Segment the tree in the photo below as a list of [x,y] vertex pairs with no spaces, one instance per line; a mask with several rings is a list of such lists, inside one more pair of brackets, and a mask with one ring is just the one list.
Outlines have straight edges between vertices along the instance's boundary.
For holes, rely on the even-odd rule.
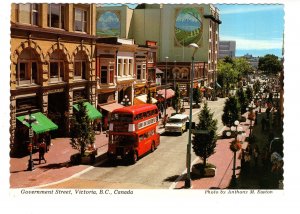
[[254,70],[253,68],[245,58],[236,58],[233,60],[234,68],[237,72],[240,79],[243,75],[244,77],[246,76]]
[[245,113],[249,103],[246,96],[244,91],[242,87],[240,87],[237,91],[236,95],[238,99],[238,101],[240,105],[241,114]]
[[246,91],[246,95],[248,102],[252,102],[251,101],[253,98],[253,90],[248,84]]
[[235,121],[239,119],[240,111],[240,107],[237,99],[235,96],[231,96],[226,100],[225,105],[223,111],[222,119],[223,125],[229,127],[233,126]]
[[207,107],[207,103],[205,103],[203,108],[199,114],[198,113],[199,123],[196,125],[195,130],[203,130],[208,132],[204,134],[200,133],[195,133],[193,137],[192,143],[193,145],[193,149],[196,155],[200,157],[203,161],[203,169],[205,168],[207,159],[208,158],[213,154],[215,153],[215,150],[217,138],[216,130],[217,132],[217,120],[213,118],[213,113],[211,113],[209,108]]
[[201,96],[199,87],[198,86],[195,88],[193,88],[193,100],[194,100],[196,104],[195,107],[198,108],[201,106],[199,104]]
[[219,61],[218,64],[218,81],[222,88],[223,89],[225,90],[226,95],[228,95],[229,91],[231,85],[236,84],[236,83],[238,79],[238,73],[235,71],[232,63],[227,63],[223,61]]
[[179,110],[181,105],[180,96],[180,91],[179,86],[177,83],[175,89],[175,94],[172,101],[172,107],[175,109],[176,113],[177,114]]
[[278,59],[278,57],[272,54],[268,54],[263,57],[259,58],[258,69],[268,74],[276,74],[281,71],[283,70],[283,66],[282,61]]
[[88,145],[93,146],[95,139],[95,135],[91,124],[87,114],[85,106],[83,101],[79,101],[78,104],[78,111],[75,111],[71,120],[71,126],[70,135],[71,139],[70,143],[72,147],[73,148],[79,151],[81,156],[83,156],[86,150]]

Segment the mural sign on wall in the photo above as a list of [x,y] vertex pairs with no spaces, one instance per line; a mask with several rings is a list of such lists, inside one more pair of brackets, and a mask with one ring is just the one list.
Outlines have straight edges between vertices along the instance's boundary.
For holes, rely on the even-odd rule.
[[175,29],[175,44],[183,46],[186,46],[192,43],[196,43],[196,44],[200,45],[202,38],[202,24],[200,12],[200,11],[202,11],[197,8],[185,8],[181,9],[178,9],[176,14]]
[[120,20],[118,14],[118,12],[106,11],[102,13],[99,13],[97,21],[97,36],[101,36],[105,37],[112,36],[119,36],[120,34]]

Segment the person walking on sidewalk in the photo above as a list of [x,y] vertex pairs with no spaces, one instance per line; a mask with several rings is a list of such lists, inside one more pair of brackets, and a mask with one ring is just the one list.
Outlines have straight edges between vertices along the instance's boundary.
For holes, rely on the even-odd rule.
[[39,148],[39,164],[41,164],[41,162],[43,159],[45,163],[47,162],[44,156],[45,154],[46,148],[46,144],[44,138],[41,143],[40,141]]

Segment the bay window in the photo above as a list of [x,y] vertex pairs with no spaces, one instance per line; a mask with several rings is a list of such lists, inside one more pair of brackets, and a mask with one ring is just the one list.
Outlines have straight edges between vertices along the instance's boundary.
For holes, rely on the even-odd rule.
[[133,69],[134,71],[133,67],[134,66],[133,64],[133,59],[131,58],[125,57],[122,57],[118,58],[118,76],[133,76]]

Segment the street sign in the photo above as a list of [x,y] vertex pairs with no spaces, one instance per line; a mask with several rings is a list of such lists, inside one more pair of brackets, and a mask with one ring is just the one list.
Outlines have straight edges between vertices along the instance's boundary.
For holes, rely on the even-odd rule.
[[29,129],[29,137],[32,138],[33,136],[33,130],[31,129]]

